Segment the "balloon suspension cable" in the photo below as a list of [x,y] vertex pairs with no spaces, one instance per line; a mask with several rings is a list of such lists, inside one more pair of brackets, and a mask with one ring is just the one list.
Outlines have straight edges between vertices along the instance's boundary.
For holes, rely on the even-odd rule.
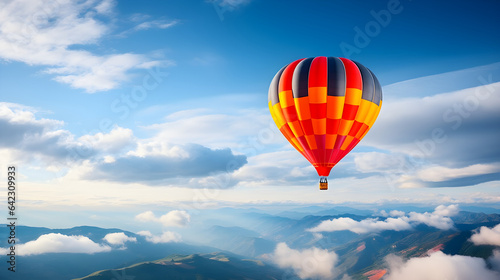
[[320,183],[319,181],[320,190],[328,190],[328,184],[327,177],[322,176],[321,178],[320,176]]

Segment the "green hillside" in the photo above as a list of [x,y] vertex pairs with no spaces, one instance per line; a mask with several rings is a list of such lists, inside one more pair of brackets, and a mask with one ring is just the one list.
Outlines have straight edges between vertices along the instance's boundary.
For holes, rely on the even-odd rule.
[[119,277],[126,279],[157,280],[165,279],[172,280],[215,280],[232,279],[237,280],[239,279],[252,280],[280,279],[285,272],[279,269],[265,264],[260,261],[241,259],[231,254],[219,253],[213,253],[209,254],[177,255],[171,255],[165,258],[155,261],[138,263],[124,268],[99,271],[85,277],[74,280],[110,280]]

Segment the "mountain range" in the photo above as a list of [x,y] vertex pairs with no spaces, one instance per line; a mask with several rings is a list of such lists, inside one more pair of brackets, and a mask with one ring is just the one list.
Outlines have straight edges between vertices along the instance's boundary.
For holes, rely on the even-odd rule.
[[[380,279],[387,271],[386,256],[393,254],[407,259],[425,256],[431,252],[440,251],[449,255],[461,255],[488,259],[496,247],[489,245],[474,245],[469,238],[482,226],[491,228],[500,223],[500,216],[491,209],[488,214],[476,212],[461,211],[452,217],[453,228],[441,229],[421,223],[408,230],[386,230],[377,232],[357,233],[347,230],[321,232],[321,237],[308,230],[326,220],[349,219],[353,221],[382,220],[386,218],[363,209],[346,208],[338,210],[312,208],[308,209],[295,209],[273,213],[251,209],[224,210],[225,216],[207,220],[197,225],[183,242],[154,243],[143,235],[115,228],[106,229],[88,226],[83,226],[66,229],[52,229],[40,227],[18,226],[16,238],[23,244],[36,240],[41,236],[55,233],[67,236],[83,236],[95,243],[108,246],[110,250],[92,253],[52,253],[21,255],[17,257],[17,272],[9,274],[5,272],[0,273],[1,279],[49,279],[53,280],[74,279],[215,279],[300,279],[298,270],[278,265],[275,253],[278,244],[283,243],[295,250],[304,250],[314,247],[332,252],[338,256],[335,267],[336,274],[330,279],[342,279],[346,274],[353,279]],[[136,241],[110,245],[104,241],[107,234],[120,233]],[[8,236],[8,227],[0,226],[0,236]],[[0,247],[7,248],[6,244],[1,243]]]

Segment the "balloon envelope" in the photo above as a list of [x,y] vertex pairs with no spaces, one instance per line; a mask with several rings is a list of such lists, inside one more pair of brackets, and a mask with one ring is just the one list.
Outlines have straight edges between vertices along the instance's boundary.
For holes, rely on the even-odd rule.
[[269,108],[274,121],[282,133],[295,149],[299,151],[316,169],[319,176],[328,176],[332,168],[359,143],[374,123],[380,111],[382,103],[382,93],[380,84],[372,72],[361,64],[345,58],[327,57],[316,57],[296,60],[279,70],[272,81],[269,89],[268,100]]

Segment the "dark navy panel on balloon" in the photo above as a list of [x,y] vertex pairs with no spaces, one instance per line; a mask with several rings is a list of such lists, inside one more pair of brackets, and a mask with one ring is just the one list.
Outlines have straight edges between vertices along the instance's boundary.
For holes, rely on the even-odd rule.
[[298,63],[293,74],[292,83],[292,90],[294,98],[298,98],[308,96],[308,85],[309,71],[311,63],[314,58],[307,58]]
[[335,57],[328,57],[328,64],[327,68],[328,74],[328,79],[327,96],[345,96],[346,86],[346,73],[345,68],[343,62],[339,59]]
[[284,70],[288,65],[279,70],[277,74],[274,77],[269,88],[268,95],[268,102],[271,101],[271,104],[274,105],[278,103],[279,103],[279,93],[278,89],[279,83],[280,78]]
[[373,101],[373,99],[375,95],[375,84],[372,73],[364,66],[361,64],[355,61],[353,61],[359,69],[361,73],[363,86],[362,91],[362,99],[370,101]]
[[376,76],[369,70],[372,75],[373,78],[375,83],[375,92],[374,97],[372,102],[376,104],[376,105],[380,105],[380,104],[382,100],[382,89],[380,84]]

